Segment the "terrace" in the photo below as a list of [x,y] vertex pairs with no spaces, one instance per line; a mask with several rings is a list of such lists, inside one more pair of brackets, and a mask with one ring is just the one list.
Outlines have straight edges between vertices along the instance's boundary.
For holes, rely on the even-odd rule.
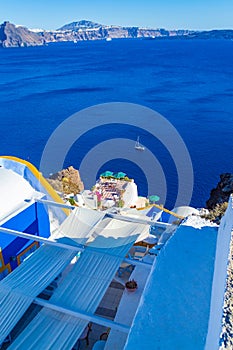
[[[0,342],[3,348],[26,350],[59,350],[72,349],[90,321],[94,324],[89,336],[90,342],[89,347],[97,350],[97,346],[105,346],[105,349],[120,349],[131,350],[137,348],[171,349],[178,344],[183,349],[207,350],[218,349],[221,334],[221,344],[225,343],[227,319],[223,305],[233,218],[232,196],[220,226],[214,226],[196,216],[192,216],[178,227],[168,223],[186,216],[187,208],[176,208],[175,213],[156,205],[157,212],[131,210],[113,211],[93,211],[72,207],[73,211],[49,239],[41,236],[17,231],[0,226],[1,235],[8,234],[41,243],[40,248],[28,257],[12,272],[0,282]],[[33,197],[29,200],[23,196],[24,205],[37,204],[42,206],[53,205],[55,209],[71,209],[70,206]],[[134,278],[138,284],[138,289],[133,293],[128,292],[124,286],[125,281]],[[155,246],[148,249],[152,239],[148,234],[148,228],[151,224],[158,241]],[[170,217],[166,222],[158,222],[161,210]],[[86,348],[86,341],[80,340],[80,349]],[[144,249],[138,248],[136,244],[145,245]],[[98,343],[101,335],[105,342]]]
[[[124,324],[130,326],[134,317],[143,291],[156,255],[148,255],[148,250],[138,247],[134,247],[134,250],[130,250],[131,254],[132,264],[127,264],[130,268],[123,267],[123,272],[119,269],[107,289],[94,314],[94,315],[120,324]],[[27,327],[40,312],[43,306],[37,303],[37,299],[42,300],[49,301],[56,290],[61,285],[63,281],[70,272],[74,264],[79,260],[75,257],[68,266],[54,281],[39,294],[35,301],[24,314],[10,333],[10,337],[2,345],[1,349],[8,349],[15,340]],[[111,326],[101,325],[101,322],[96,323],[92,321],[91,330],[88,335],[88,339],[80,339],[77,345],[77,349],[81,350],[85,349],[88,350],[93,348],[96,343],[104,345],[106,349],[122,349],[127,337],[127,333],[123,332],[119,332],[119,330],[111,329]],[[135,292],[128,292],[125,288],[125,283],[130,279],[137,279],[138,287]],[[138,263],[140,261],[146,261],[146,265]]]
[[104,208],[108,208],[114,206],[122,207],[126,207],[135,206],[138,198],[137,187],[133,180],[128,178],[125,173],[119,172],[115,175],[109,171],[104,172],[106,173],[101,174],[99,179],[96,184],[92,190],[93,194],[95,194],[99,203],[100,207]]
[[[123,343],[128,332],[125,327],[129,327],[136,312],[138,304],[153,262],[154,256],[149,255],[147,247],[135,247],[130,249],[135,240],[140,241],[140,234],[144,238],[148,222],[140,223],[133,223],[107,217],[101,212],[94,212],[91,220],[91,210],[78,208],[66,219],[50,242],[51,247],[48,258],[52,259],[54,268],[47,271],[48,267],[44,254],[48,248],[46,244],[39,249],[33,254],[9,276],[8,280],[4,279],[4,283],[12,283],[20,277],[22,270],[28,271],[17,287],[25,293],[24,306],[17,317],[9,312],[7,304],[5,311],[1,310],[4,316],[2,320],[3,324],[5,318],[10,318],[9,324],[14,324],[10,332],[13,343],[29,341],[31,332],[28,330],[38,322],[45,312],[47,317],[42,321],[44,337],[50,337],[49,329],[44,326],[45,321],[49,321],[48,313],[52,312],[51,322],[55,322],[52,314],[57,310],[63,319],[62,313],[75,314],[74,321],[82,320],[75,337],[70,334],[71,339],[77,339],[85,327],[87,318],[94,324],[90,333],[90,347],[99,339],[101,334],[111,330],[106,344],[112,342],[114,331],[118,331]],[[66,250],[63,258],[55,252],[64,240],[64,232],[68,232],[68,237],[78,244],[86,242],[81,254],[74,253],[81,248],[70,246],[70,253]],[[75,298],[80,306],[80,297],[85,304],[96,299],[91,310],[87,309],[87,316],[84,310],[75,315],[76,309],[66,304],[65,300],[74,300],[74,290],[79,291]],[[138,288],[134,294],[127,292],[123,284],[130,278],[137,279]],[[99,284],[92,290],[93,297],[87,298],[84,291],[80,291],[81,284],[86,289],[93,279]],[[33,274],[33,280],[40,280],[41,287],[35,287],[34,282],[30,285],[26,281],[35,268],[43,278]],[[54,269],[53,275],[55,276],[59,273],[60,278],[46,286],[46,281],[49,281],[47,274],[51,274]],[[66,268],[59,269],[57,259],[61,259],[62,266],[73,257],[73,263]],[[57,297],[61,292],[62,300],[62,309],[59,305]],[[128,309],[127,316],[129,320],[125,321],[125,304]],[[33,305],[28,297],[31,292],[33,296]],[[15,294],[14,303],[21,303],[18,298]],[[61,338],[55,345],[59,347],[62,343]],[[4,343],[2,347],[7,348],[10,344]],[[88,214],[88,226],[84,223]],[[44,239],[38,237],[37,239],[46,243]],[[40,332],[39,323],[35,328]],[[66,289],[69,294],[62,295]],[[85,346],[82,340],[79,345]],[[78,225],[73,225],[75,220]],[[72,285],[73,291],[69,291]],[[48,330],[48,336],[44,335]],[[74,237],[73,231],[77,232]],[[8,334],[6,329],[4,335]],[[43,341],[49,343],[48,339]],[[30,310],[30,317],[27,316]],[[77,310],[81,309],[77,305]],[[1,307],[5,308],[4,303]],[[40,269],[37,264],[41,265]],[[38,295],[39,288],[41,291]],[[54,238],[58,243],[55,243]]]
[[[46,243],[0,283],[1,302],[0,306],[1,318],[0,322],[2,342],[10,334],[11,342],[3,344],[3,348],[16,349],[77,349],[101,349],[130,350],[138,347],[150,348],[155,345],[158,350],[162,343],[163,349],[170,349],[174,343],[181,344],[181,348],[213,349],[218,342],[221,323],[222,307],[222,298],[225,286],[225,276],[218,273],[227,267],[228,249],[221,249],[228,246],[232,224],[232,208],[228,206],[231,222],[223,221],[219,229],[220,233],[218,238],[218,227],[206,226],[201,229],[182,225],[175,231],[175,225],[166,224],[157,244],[150,249],[135,246],[136,241],[141,242],[140,236],[144,234],[148,220],[135,219],[112,217],[102,212],[94,212],[90,215],[90,210],[78,208],[69,215],[51,240],[39,237],[34,239]],[[132,279],[137,280],[138,288],[133,293],[125,290],[125,281]],[[84,340],[76,341],[81,338],[89,322],[92,322],[92,330],[89,334],[89,344]],[[211,296],[217,294],[222,297],[212,300]],[[53,283],[55,276],[61,277]],[[217,272],[213,262],[217,262]],[[158,256],[158,247],[162,248]],[[195,322],[198,310],[198,322]],[[218,282],[221,275],[221,286]]]

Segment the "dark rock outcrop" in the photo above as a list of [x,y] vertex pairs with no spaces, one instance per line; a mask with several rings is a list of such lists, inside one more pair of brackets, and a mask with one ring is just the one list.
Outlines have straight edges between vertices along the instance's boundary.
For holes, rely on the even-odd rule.
[[192,36],[193,38],[204,39],[233,39],[233,30],[213,30],[209,31],[205,31],[195,32]]
[[8,22],[4,22],[4,23],[0,25],[0,46],[5,47],[15,47],[34,46],[43,45],[44,43],[44,39],[39,35],[38,34],[31,31],[24,27],[19,26],[15,26],[15,25]]
[[206,208],[211,209],[215,208],[217,204],[222,204],[220,203],[228,202],[230,194],[232,194],[233,192],[233,174],[229,173],[225,173],[220,175],[220,180],[216,188],[211,191],[210,196],[206,203]]

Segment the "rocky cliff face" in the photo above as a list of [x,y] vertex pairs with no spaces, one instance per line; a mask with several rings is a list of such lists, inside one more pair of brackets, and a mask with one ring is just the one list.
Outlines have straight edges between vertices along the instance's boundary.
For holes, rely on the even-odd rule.
[[47,180],[54,189],[59,192],[67,194],[71,194],[72,193],[76,194],[82,191],[84,188],[83,182],[81,180],[80,176],[79,171],[74,168],[72,167],[74,166],[71,166],[66,169],[64,169],[55,174],[51,175]]
[[222,204],[220,203],[228,202],[230,194],[232,194],[233,192],[233,174],[229,173],[225,173],[220,175],[220,180],[216,188],[213,189],[210,194],[210,198],[207,200],[206,205],[208,209],[212,209],[216,207],[217,204]]
[[33,46],[54,42],[80,41],[87,40],[103,40],[109,38],[115,39],[126,38],[143,38],[147,39],[166,38],[183,38],[187,39],[192,38],[199,38],[203,39],[214,38],[220,38],[233,39],[233,30],[220,30],[200,32],[185,30],[173,30],[132,27],[110,26],[102,25],[91,21],[81,20],[83,21],[74,22],[67,24],[55,31],[34,31],[20,26],[16,26],[8,22],[4,22],[0,27],[0,46],[5,47],[10,47]]
[[173,30],[157,29],[153,29],[134,27],[109,26],[99,25],[95,23],[91,26],[89,22],[88,28],[83,25],[77,25],[84,22],[82,21],[79,22],[75,22],[66,25],[56,31],[46,31],[39,33],[43,38],[47,42],[80,41],[87,40],[103,40],[109,38],[115,39],[130,38],[143,38],[148,39],[165,38],[172,39],[176,38],[189,39],[207,39],[212,38],[219,39],[233,39],[233,30],[222,31],[198,32],[186,30]]
[[19,26],[15,26],[15,25],[8,22],[4,22],[4,23],[0,25],[0,46],[5,47],[14,47],[35,46],[41,45],[45,44],[43,38],[39,35],[31,31],[24,27]]
[[192,32],[186,31],[167,31],[164,29],[144,29],[136,27],[104,26],[95,27],[91,28],[80,28],[67,25],[61,28],[74,28],[71,30],[62,30],[60,29],[56,31],[44,31],[39,33],[45,42],[60,42],[73,41],[96,40],[104,40],[108,38],[116,39],[131,38],[152,38],[150,39],[171,37],[172,38],[177,36],[182,37],[188,36]]

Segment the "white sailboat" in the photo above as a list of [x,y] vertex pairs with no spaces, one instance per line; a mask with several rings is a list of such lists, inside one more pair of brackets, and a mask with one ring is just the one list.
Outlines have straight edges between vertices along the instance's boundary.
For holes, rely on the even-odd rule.
[[137,140],[135,144],[135,149],[140,151],[144,151],[145,149],[145,148],[141,143],[140,145],[139,137],[138,135]]

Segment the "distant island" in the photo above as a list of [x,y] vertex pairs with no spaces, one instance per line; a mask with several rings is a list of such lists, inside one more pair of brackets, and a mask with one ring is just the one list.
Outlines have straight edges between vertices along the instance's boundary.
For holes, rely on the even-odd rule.
[[163,38],[170,39],[229,39],[233,40],[233,30],[218,30],[204,31],[182,30],[172,30],[147,28],[133,27],[125,27],[113,25],[105,25],[84,20],[83,20],[67,24],[56,30],[29,29],[23,26],[18,26],[6,21],[0,25],[0,47],[8,48],[11,47],[21,47],[47,45],[48,43],[73,41],[74,42],[92,40],[105,40],[129,38],[148,39],[159,39]]

